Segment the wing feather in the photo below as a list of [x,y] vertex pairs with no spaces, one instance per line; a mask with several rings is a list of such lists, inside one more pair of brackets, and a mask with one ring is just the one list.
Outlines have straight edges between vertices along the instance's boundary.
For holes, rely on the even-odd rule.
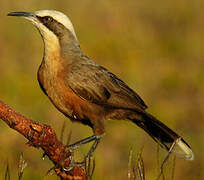
[[143,100],[141,99],[139,95],[130,88],[121,80],[116,76],[103,67],[96,64],[92,61],[89,61],[89,63],[85,62],[86,63],[77,63],[72,66],[67,77],[67,85],[79,96],[84,99],[93,103],[111,107],[115,108],[142,109],[146,109],[147,107]]

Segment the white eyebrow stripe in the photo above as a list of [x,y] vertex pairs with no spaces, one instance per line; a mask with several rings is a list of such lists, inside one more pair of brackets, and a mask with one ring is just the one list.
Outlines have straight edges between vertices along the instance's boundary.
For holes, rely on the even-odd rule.
[[46,16],[50,16],[57,21],[62,24],[69,30],[70,30],[72,34],[73,34],[77,41],[78,41],[74,28],[70,19],[64,14],[58,11],[52,10],[39,10],[41,11],[36,11],[35,13],[36,15],[41,17]]

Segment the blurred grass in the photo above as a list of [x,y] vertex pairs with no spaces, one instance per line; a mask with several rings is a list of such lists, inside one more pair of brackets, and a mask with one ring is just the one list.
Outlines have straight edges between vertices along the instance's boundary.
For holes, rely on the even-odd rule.
[[[42,58],[43,45],[40,35],[32,25],[24,20],[18,18],[6,17],[7,13],[13,11],[33,11],[41,9],[55,9],[65,12],[72,21],[84,52],[98,63],[106,67],[119,76],[141,95],[149,107],[149,111],[182,135],[191,146],[195,154],[195,161],[189,162],[176,158],[175,180],[180,179],[191,180],[204,179],[204,145],[203,141],[204,137],[204,92],[204,55],[203,51],[204,33],[203,13],[204,1],[180,0],[153,1],[147,0],[140,1],[130,0],[126,1],[120,0],[109,0],[63,1],[33,0],[22,2],[1,0],[0,5],[1,9],[0,14],[1,23],[0,28],[0,52],[1,56],[0,77],[0,98],[25,115],[35,120],[42,121],[54,127],[60,138],[60,131],[66,118],[57,111],[41,91],[37,82],[36,73]],[[128,156],[130,147],[137,151],[144,145],[143,156],[146,180],[156,177],[155,170],[157,146],[144,132],[130,123],[121,121],[117,122],[107,122],[106,134],[98,148],[95,154],[96,162],[96,167],[93,179],[101,180],[106,179],[127,179]],[[0,161],[4,162],[8,159],[11,179],[17,179],[18,159],[20,153],[24,152],[24,158],[28,164],[22,179],[58,179],[54,176],[44,177],[47,171],[52,165],[47,159],[41,160],[42,152],[25,146],[25,139],[8,128],[0,120]],[[72,132],[72,142],[92,134],[91,129],[78,124],[71,124],[68,119],[65,123]],[[88,149],[88,145],[78,151],[78,156],[82,158]],[[0,172],[4,172],[6,163],[1,163]],[[163,158],[165,153],[162,149],[160,153]],[[64,137],[70,132],[67,128]],[[4,173],[0,173],[0,178],[3,179]],[[166,174],[170,170],[166,169]]]

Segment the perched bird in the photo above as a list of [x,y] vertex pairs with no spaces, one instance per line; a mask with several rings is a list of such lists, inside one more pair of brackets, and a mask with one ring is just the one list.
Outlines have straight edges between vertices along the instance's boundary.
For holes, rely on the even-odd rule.
[[71,148],[76,148],[83,144],[93,141],[94,142],[87,155],[87,156],[91,156],[105,132],[105,121],[109,119],[122,120],[129,120],[144,130],[157,142],[165,149],[174,153],[178,156],[187,160],[193,160],[193,153],[189,145],[176,133],[146,111],[147,106],[137,93],[132,90],[127,84],[105,68],[97,64],[85,55],[84,54],[81,49],[72,24],[68,17],[63,13],[53,10],[41,10],[33,13],[29,12],[12,12],[7,15],[12,16],[17,16],[26,18],[36,26],[40,33],[44,43],[44,54],[43,59],[38,71],[38,80],[41,88],[57,109],[61,112],[73,122],[79,122],[92,128],[94,135],[84,139],[69,146]]

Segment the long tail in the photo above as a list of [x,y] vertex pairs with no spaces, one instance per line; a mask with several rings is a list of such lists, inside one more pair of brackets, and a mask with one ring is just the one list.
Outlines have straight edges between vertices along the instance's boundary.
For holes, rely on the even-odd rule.
[[150,136],[164,148],[168,151],[170,150],[170,149],[174,142],[175,143],[171,152],[175,153],[177,156],[187,160],[193,160],[194,158],[193,152],[192,151],[190,147],[184,140],[184,139],[177,134],[172,130],[165,125],[154,117],[148,113],[145,112],[145,113],[138,114],[137,112],[136,117],[132,118],[134,117],[128,118],[130,119],[137,125],[147,132]]

